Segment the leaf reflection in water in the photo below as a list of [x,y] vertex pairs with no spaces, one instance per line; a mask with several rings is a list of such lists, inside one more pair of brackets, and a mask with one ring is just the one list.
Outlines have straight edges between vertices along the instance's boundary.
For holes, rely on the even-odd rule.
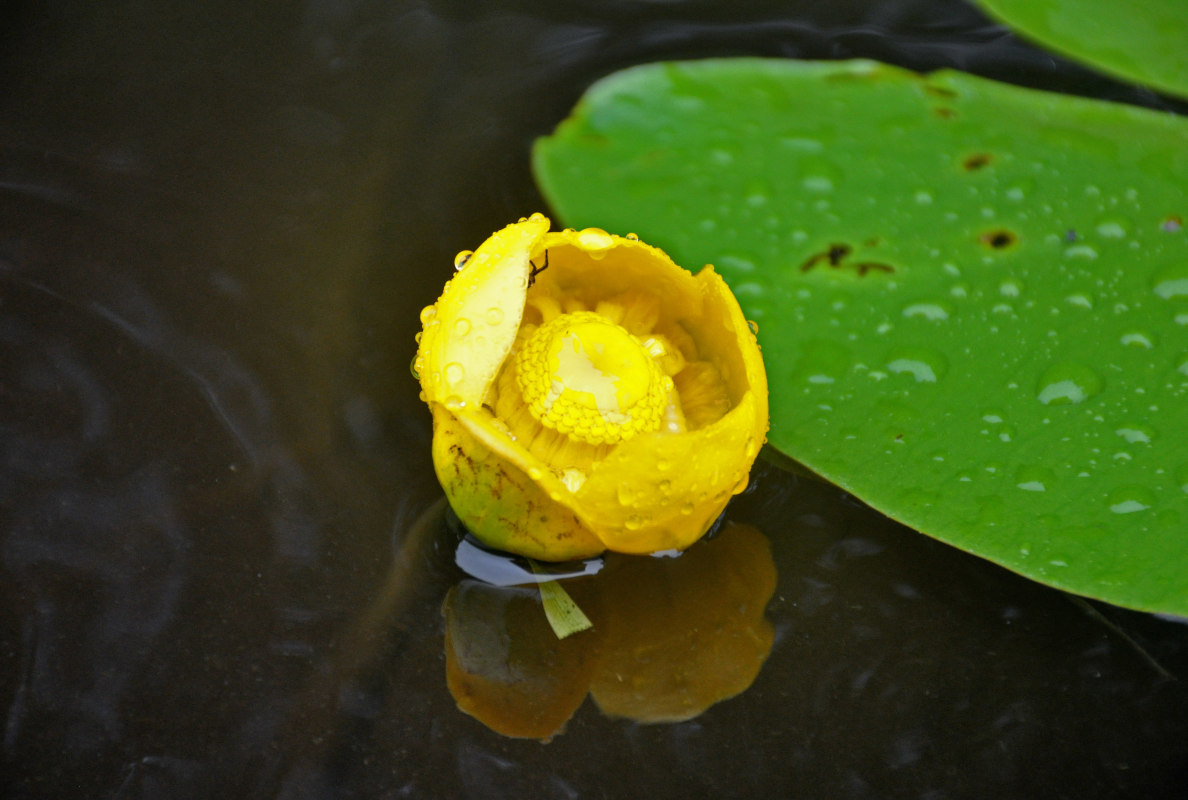
[[693,718],[714,704],[744,692],[753,682],[772,648],[773,628],[763,614],[776,586],[776,572],[767,540],[756,528],[728,522],[713,539],[698,543],[676,559],[608,554],[604,568],[596,575],[566,581],[566,589],[594,623],[592,629],[559,641],[547,623],[536,587],[498,587],[467,579],[452,588],[444,601],[447,684],[459,708],[503,735],[547,741],[559,733],[589,693],[604,714],[647,723],[677,722]]

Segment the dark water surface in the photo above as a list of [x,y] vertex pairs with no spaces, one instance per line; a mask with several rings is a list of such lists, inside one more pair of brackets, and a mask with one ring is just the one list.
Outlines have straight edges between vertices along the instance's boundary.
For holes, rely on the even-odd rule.
[[542,204],[527,169],[528,145],[558,122],[590,81],[618,67],[663,58],[748,54],[811,58],[872,57],[921,70],[949,66],[1030,85],[1168,108],[1156,95],[1110,82],[1022,44],[961,2],[377,2],[365,0],[159,3],[99,1],[7,5],[0,29],[0,699],[3,715],[0,796],[8,798],[687,798],[1181,798],[1188,783],[1188,625],[1070,599],[902,528],[833,488],[763,465],[727,516],[758,528],[770,539],[780,580],[767,614],[777,632],[771,655],[751,690],[686,723],[648,726],[603,717],[588,701],[551,744],[502,738],[457,710],[445,684],[441,600],[460,577],[447,527],[417,520],[441,497],[430,464],[430,420],[408,371],[420,307],[436,298],[458,251]]

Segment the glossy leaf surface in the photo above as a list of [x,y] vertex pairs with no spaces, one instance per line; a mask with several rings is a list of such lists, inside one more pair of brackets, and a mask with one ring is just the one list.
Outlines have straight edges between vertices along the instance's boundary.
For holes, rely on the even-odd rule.
[[1104,0],[976,0],[983,8],[1027,37],[1051,49],[1109,74],[1183,96],[1188,96],[1188,18],[1183,0],[1137,0],[1121,3]]
[[615,74],[592,87],[569,120],[535,146],[534,167],[545,195],[566,224],[637,233],[662,247],[688,269],[712,262],[731,284],[748,316],[757,321],[771,385],[771,444],[889,515],[924,532],[1054,586],[1138,608],[1188,615],[1188,248],[1181,221],[1188,212],[1188,124],[1182,119],[1125,106],[1034,92],[947,71],[924,76],[869,62],[822,63],[737,59],[643,66]]

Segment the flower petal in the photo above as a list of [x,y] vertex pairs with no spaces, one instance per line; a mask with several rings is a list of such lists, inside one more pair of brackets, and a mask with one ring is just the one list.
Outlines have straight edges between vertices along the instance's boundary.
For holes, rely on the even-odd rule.
[[463,267],[447,284],[439,300],[422,313],[424,328],[416,362],[416,369],[428,402],[440,402],[455,408],[478,407],[513,344],[522,318],[530,271],[530,256],[537,250],[549,227],[549,220],[538,213],[530,218],[508,226],[489,237],[469,258]]
[[612,551],[637,553],[686,548],[704,534],[732,496],[746,487],[748,472],[768,431],[767,383],[760,352],[753,333],[728,287],[709,266],[695,276],[703,303],[701,317],[685,327],[692,331],[702,353],[711,357],[736,404],[725,416],[705,427],[678,435],[657,432],[622,443],[600,464],[577,493],[576,511]]
[[642,435],[620,445],[591,475],[577,494],[577,512],[610,550],[627,553],[647,553],[672,549],[685,549],[703,535],[721,512],[732,495],[745,488],[748,472],[757,452],[766,422],[757,417],[761,405],[753,393],[748,392],[739,404],[718,421],[704,428],[678,435],[659,433]]
[[[575,516],[571,509],[551,497],[549,490],[568,500],[569,493],[552,473],[538,467],[520,465],[532,463],[531,457],[496,429],[489,414],[465,410],[455,413],[438,404],[434,404],[433,460],[438,478],[455,512],[473,534],[489,546],[544,561],[562,561],[591,557],[604,551],[605,547]],[[520,457],[513,460],[508,453],[513,451]],[[535,471],[535,478],[529,476],[528,470]]]

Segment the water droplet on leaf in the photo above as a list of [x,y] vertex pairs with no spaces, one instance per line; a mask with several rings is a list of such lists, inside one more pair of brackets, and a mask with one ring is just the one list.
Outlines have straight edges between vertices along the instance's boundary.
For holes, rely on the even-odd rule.
[[1069,362],[1053,365],[1041,376],[1037,388],[1037,396],[1040,402],[1046,405],[1058,405],[1080,403],[1097,394],[1102,390],[1104,384],[1100,376],[1091,368],[1082,364]]

